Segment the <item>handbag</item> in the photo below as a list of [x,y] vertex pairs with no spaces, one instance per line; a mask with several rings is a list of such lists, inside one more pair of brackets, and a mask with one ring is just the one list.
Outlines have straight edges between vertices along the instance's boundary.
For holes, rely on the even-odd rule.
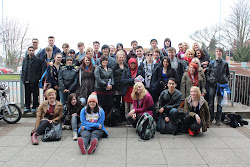
[[46,142],[49,141],[59,141],[61,138],[62,134],[62,130],[61,123],[53,123],[52,122],[51,127],[48,127],[45,129],[45,133],[42,138],[42,141]]

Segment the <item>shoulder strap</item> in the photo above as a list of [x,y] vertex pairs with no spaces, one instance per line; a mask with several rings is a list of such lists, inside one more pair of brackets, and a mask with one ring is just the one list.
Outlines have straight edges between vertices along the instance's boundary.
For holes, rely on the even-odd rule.
[[81,72],[82,70],[80,68],[79,73],[79,83],[81,87]]
[[41,81],[42,81],[47,72],[47,69],[46,69],[43,74],[40,80]]

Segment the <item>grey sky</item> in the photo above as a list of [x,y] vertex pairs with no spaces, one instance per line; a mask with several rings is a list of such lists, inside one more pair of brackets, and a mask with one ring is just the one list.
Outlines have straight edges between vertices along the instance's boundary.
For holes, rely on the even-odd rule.
[[[47,44],[47,37],[51,35],[55,36],[56,40],[56,45],[61,49],[62,44],[66,42],[74,49],[77,49],[76,44],[81,41],[85,43],[85,46],[92,46],[92,42],[96,40],[100,41],[101,45],[106,44],[111,44],[115,45],[119,42],[123,43],[125,47],[130,47],[131,40],[136,40],[145,48],[150,48],[149,40],[155,37],[158,41],[158,46],[162,49],[164,39],[168,37],[172,40],[172,45],[177,48],[178,43],[186,41],[191,46],[193,42],[189,37],[194,31],[200,29],[214,25],[219,23],[219,16],[220,0],[166,0],[128,0],[124,1],[114,0],[94,0],[90,1],[84,0],[62,0],[58,1],[54,0],[4,0],[4,16],[11,17],[20,20],[21,23],[28,23],[30,26],[31,37],[37,37],[40,41],[40,47],[44,48]],[[234,0],[221,0],[222,4],[222,22],[229,14]]]

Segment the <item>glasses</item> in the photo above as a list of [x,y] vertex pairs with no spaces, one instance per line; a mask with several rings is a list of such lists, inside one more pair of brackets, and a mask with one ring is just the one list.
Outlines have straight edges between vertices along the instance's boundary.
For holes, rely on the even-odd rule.
[[35,50],[29,50],[30,52]]
[[34,43],[39,43],[37,42],[31,42]]
[[152,56],[154,54],[147,54],[148,56]]

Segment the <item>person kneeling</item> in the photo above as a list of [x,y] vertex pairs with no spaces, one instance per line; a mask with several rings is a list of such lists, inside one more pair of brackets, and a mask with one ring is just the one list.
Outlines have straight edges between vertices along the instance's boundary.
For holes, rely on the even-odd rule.
[[160,95],[159,100],[159,110],[158,117],[157,130],[161,133],[171,134],[175,135],[177,134],[178,126],[178,107],[180,106],[182,95],[180,91],[174,88],[177,86],[176,81],[174,78],[169,78],[168,83],[167,82],[168,89],[164,90]]
[[[96,93],[93,92],[88,98],[87,102],[87,106],[82,109],[80,114],[81,126],[78,130],[78,133],[82,136],[78,138],[78,144],[82,154],[86,154],[87,151],[88,153],[88,154],[92,154],[95,150],[97,148],[98,142],[101,137],[107,137],[108,133],[104,127],[105,114],[103,109],[98,106],[98,101]],[[88,150],[86,150],[86,149],[88,145],[90,141],[90,144]]]
[[48,100],[46,100],[41,104],[39,105],[37,114],[36,119],[35,128],[32,132],[32,134],[31,141],[33,145],[38,145],[39,143],[37,137],[39,135],[40,135],[44,134],[47,127],[51,127],[53,123],[59,123],[61,120],[62,115],[63,111],[63,106],[61,102],[56,100],[56,91],[53,89],[51,88],[46,91],[46,96]]
[[185,99],[184,109],[184,113],[185,111],[187,115],[185,116],[184,121],[188,129],[189,134],[192,136],[200,132],[200,128],[202,127],[202,131],[205,132],[209,126],[210,122],[210,114],[207,101],[201,96],[201,92],[199,88],[195,86],[192,86],[190,90],[190,96]]
[[128,121],[131,122],[134,127],[136,127],[136,125],[140,117],[146,112],[153,116],[153,112],[152,109],[150,109],[154,104],[152,96],[150,94],[145,88],[142,82],[138,82],[133,86],[133,90],[131,96],[133,100],[133,110],[130,111],[127,116]]

